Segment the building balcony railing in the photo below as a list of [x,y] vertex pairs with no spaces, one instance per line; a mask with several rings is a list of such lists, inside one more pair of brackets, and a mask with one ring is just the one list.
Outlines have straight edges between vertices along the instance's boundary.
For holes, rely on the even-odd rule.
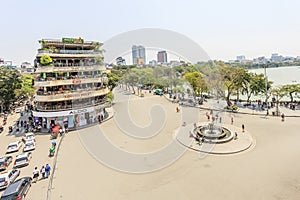
[[39,66],[39,67],[35,69],[35,73],[52,72],[64,72],[89,71],[104,71],[107,69],[103,66],[95,65],[75,65],[68,64],[70,65],[62,64],[56,64],[58,65],[50,66]]
[[94,58],[98,56],[102,56],[101,52],[90,53],[80,54],[72,53],[74,54],[66,54],[53,52],[51,53],[45,53],[49,51],[46,51],[42,53],[37,52],[39,53],[35,56],[38,58],[39,58],[46,54],[51,56],[52,59],[61,58],[75,58],[73,59],[80,58],[90,58],[90,59]]
[[49,50],[41,49],[37,51],[39,52],[37,53],[46,54],[54,54],[52,53],[57,54],[101,54],[101,52],[92,50],[67,50],[61,49]]
[[62,94],[67,94],[72,93],[86,91],[96,91],[106,89],[106,86],[104,85],[101,87],[93,87],[83,88],[73,89],[69,88],[65,88],[61,91],[57,90],[58,91],[46,91],[40,90],[36,91],[36,95],[39,96],[51,96],[60,94],[64,93]]
[[107,99],[102,99],[104,100],[99,100],[94,102],[90,102],[78,104],[62,105],[48,105],[44,106],[40,105],[35,105],[34,110],[37,111],[47,112],[56,111],[61,111],[75,109],[79,109],[93,106],[97,106],[101,105],[105,106],[106,104],[109,105],[109,102],[108,104]]
[[89,76],[69,77],[64,77],[60,78],[48,77],[46,79],[40,78],[36,80],[34,87],[45,87],[49,86],[49,87],[53,86],[66,85],[75,85],[89,83],[96,83],[107,82],[109,78],[98,75],[100,76],[93,76],[87,77]]
[[103,88],[101,89],[96,90],[94,89],[89,89],[72,92],[73,91],[64,91],[61,93],[55,93],[57,92],[51,93],[43,93],[43,95],[36,95],[34,100],[37,102],[52,102],[65,101],[78,99],[96,97],[105,95],[109,93],[109,89],[107,88]]

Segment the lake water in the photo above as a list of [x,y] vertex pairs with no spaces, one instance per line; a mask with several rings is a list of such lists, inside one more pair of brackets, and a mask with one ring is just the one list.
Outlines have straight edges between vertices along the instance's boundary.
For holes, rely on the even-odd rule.
[[[269,68],[266,69],[266,73],[268,78],[268,80],[273,81],[273,86],[279,86],[287,84],[300,84],[300,66],[286,66],[288,67]],[[260,73],[264,74],[264,69],[262,68],[260,69],[253,69],[248,71],[255,73]]]

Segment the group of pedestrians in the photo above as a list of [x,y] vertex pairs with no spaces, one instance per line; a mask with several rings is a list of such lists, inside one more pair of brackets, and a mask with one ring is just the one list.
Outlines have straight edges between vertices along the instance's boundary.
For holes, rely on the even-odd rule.
[[46,164],[46,166],[43,165],[39,171],[37,167],[36,166],[33,172],[33,182],[36,183],[41,173],[41,179],[43,179],[48,178],[50,174],[51,168],[49,164]]

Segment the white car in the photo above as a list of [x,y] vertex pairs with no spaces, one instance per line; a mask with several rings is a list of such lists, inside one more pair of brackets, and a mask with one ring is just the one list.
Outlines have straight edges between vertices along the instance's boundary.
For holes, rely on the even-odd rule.
[[13,169],[8,172],[4,174],[0,174],[0,189],[4,189],[12,182],[20,175],[20,170],[18,169]]
[[11,143],[8,145],[6,153],[10,153],[18,151],[21,147],[22,145],[21,141],[19,141],[17,142]]
[[10,164],[11,163],[13,158],[11,157],[13,156],[3,156],[5,157],[1,157],[0,160],[0,170],[7,170],[7,168]]
[[19,167],[25,166],[29,165],[29,161],[30,161],[32,156],[31,152],[24,152],[26,153],[19,154],[16,158],[15,162],[14,163],[14,168]]
[[26,140],[25,147],[23,148],[23,152],[25,152],[35,150],[35,144],[34,140]]
[[27,140],[34,140],[35,142],[35,134],[31,132],[26,134],[25,135],[23,139],[23,140],[25,144]]

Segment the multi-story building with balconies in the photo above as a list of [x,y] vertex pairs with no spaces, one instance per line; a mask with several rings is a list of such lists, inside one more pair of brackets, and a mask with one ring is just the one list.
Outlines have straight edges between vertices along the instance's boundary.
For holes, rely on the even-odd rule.
[[[62,38],[62,40],[43,39],[39,41],[41,47],[38,51],[35,62],[35,73],[36,78],[34,84],[36,91],[34,98],[34,108],[33,113],[34,121],[41,123],[43,127],[49,129],[57,125],[70,128],[76,128],[95,123],[106,118],[108,114],[105,109],[108,106],[107,97],[109,90],[107,86],[106,68],[100,63],[103,58],[100,48],[101,44],[98,42],[87,42],[80,38]],[[47,57],[47,62],[43,61]]]

